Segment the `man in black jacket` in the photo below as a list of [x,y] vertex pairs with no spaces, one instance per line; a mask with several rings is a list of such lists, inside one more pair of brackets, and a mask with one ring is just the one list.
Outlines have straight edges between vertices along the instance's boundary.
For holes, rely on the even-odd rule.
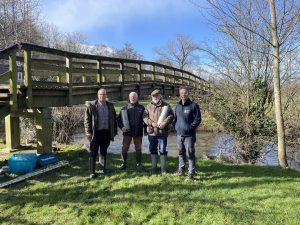
[[176,175],[183,176],[185,171],[186,151],[188,151],[189,157],[189,171],[188,175],[189,179],[194,179],[195,169],[195,149],[196,133],[196,129],[201,122],[201,114],[199,106],[196,103],[189,99],[188,95],[189,93],[187,87],[180,87],[179,91],[180,97],[180,101],[177,103],[175,111],[175,117],[174,121],[175,125],[177,146],[179,151],[179,167]]
[[85,114],[84,122],[85,132],[87,138],[90,142],[90,156],[89,160],[90,168],[90,178],[93,179],[96,177],[95,170],[96,163],[96,159],[100,146],[100,164],[102,165],[104,174],[106,171],[106,159],[107,151],[110,141],[114,141],[114,137],[117,133],[116,112],[113,104],[107,101],[106,100],[106,89],[99,89],[97,96],[99,96],[97,100],[87,103],[87,108]]
[[[138,96],[136,92],[131,92],[129,95],[129,100],[127,104],[122,108],[119,115],[117,119],[118,125],[122,130],[123,134],[122,159],[122,163],[119,169],[126,169],[127,163],[127,153],[132,140],[132,138],[135,146],[136,156],[136,168],[140,170],[142,167],[141,161],[142,153],[142,147],[143,125],[143,115],[145,110],[144,106],[138,103]],[[127,121],[123,121],[122,117],[122,113],[127,114],[125,119],[129,119]],[[128,123],[129,127],[124,126],[124,122]]]

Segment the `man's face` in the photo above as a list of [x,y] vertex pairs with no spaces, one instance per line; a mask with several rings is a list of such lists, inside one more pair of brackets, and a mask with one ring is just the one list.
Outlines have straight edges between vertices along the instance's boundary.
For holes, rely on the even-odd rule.
[[138,99],[136,94],[132,93],[129,95],[129,101],[131,104],[135,104],[136,103]]
[[106,100],[106,90],[102,89],[98,91],[98,100],[101,102],[105,102]]
[[160,94],[156,94],[156,95],[151,96],[152,100],[153,101],[151,102],[158,103],[161,97]]
[[186,101],[188,98],[188,91],[185,89],[181,89],[179,93],[180,94],[180,98],[182,101]]

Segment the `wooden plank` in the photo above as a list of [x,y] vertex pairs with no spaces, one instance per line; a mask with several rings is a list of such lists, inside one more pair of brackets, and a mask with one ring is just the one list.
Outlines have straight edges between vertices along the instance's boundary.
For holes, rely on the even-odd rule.
[[105,81],[105,77],[103,77],[102,70],[102,64],[101,60],[98,60],[97,63],[97,84],[101,85],[101,83]]
[[75,73],[80,73],[93,74],[97,74],[98,70],[97,69],[89,68],[72,68],[71,67],[70,72]]
[[[57,78],[57,77],[59,73],[55,71],[41,71],[33,70],[35,71],[31,71],[31,76],[40,77],[53,77]],[[62,76],[61,74],[60,76]],[[55,80],[57,80],[56,78]]]
[[33,81],[32,87],[34,88],[32,89],[69,89],[68,84],[64,83],[49,82]]
[[32,106],[32,82],[31,65],[31,52],[26,50],[24,52],[24,84],[26,88],[26,103],[28,108],[31,108]]
[[72,82],[73,84],[72,77],[72,72],[70,71],[72,64],[72,59],[67,57],[66,60],[66,66],[67,70],[66,75],[66,82],[68,85],[68,106],[72,106]]
[[102,68],[102,72],[106,74],[112,74],[119,75],[121,71],[120,70],[108,69],[104,68],[103,70]]
[[9,81],[10,85],[10,91],[11,95],[10,98],[10,102],[11,110],[17,110],[18,107],[17,102],[17,72],[16,67],[17,69],[16,62],[16,52],[12,52],[9,56],[9,70],[11,74]]
[[67,70],[67,68],[62,66],[47,64],[42,63],[38,63],[34,62],[36,63],[32,63],[32,69],[37,70],[49,71],[62,72],[66,72]]
[[8,71],[6,72],[1,74],[0,77],[0,83],[3,83],[7,81],[11,78],[10,75],[11,75],[10,71]]

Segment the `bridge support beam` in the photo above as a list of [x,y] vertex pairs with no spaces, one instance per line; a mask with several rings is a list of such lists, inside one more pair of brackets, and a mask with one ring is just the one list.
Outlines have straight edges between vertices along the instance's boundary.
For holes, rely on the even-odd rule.
[[35,112],[36,125],[37,133],[37,153],[40,154],[48,153],[52,151],[52,128],[51,113],[49,108],[41,108]]
[[10,149],[16,149],[20,147],[20,122],[19,117],[14,117],[10,115],[7,115],[5,118],[5,123],[6,141],[6,147]]

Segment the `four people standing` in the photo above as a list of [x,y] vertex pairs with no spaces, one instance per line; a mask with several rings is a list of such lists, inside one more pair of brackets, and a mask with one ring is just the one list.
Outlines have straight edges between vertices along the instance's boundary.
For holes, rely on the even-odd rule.
[[151,167],[150,171],[154,172],[157,170],[158,156],[158,150],[160,155],[161,174],[166,173],[167,157],[167,148],[168,126],[174,121],[176,132],[176,139],[179,152],[179,167],[176,175],[183,176],[185,171],[186,151],[189,153],[189,171],[188,175],[190,179],[193,179],[195,172],[195,151],[196,129],[201,122],[201,114],[199,106],[189,98],[189,93],[187,88],[181,87],[179,91],[180,99],[176,106],[175,117],[171,106],[163,100],[159,90],[154,90],[151,94],[151,102],[147,105],[146,109],[138,103],[138,96],[136,92],[129,93],[129,101],[122,109],[117,119],[115,109],[112,103],[106,101],[106,89],[99,89],[98,94],[98,99],[87,104],[84,123],[86,136],[90,143],[90,178],[95,178],[96,156],[100,153],[100,163],[106,171],[106,161],[107,149],[111,141],[117,133],[117,122],[123,133],[122,156],[122,163],[119,169],[126,169],[127,165],[127,154],[131,141],[133,140],[136,152],[136,165],[137,169],[141,169],[142,143],[143,129],[144,123],[147,127],[147,131],[149,142],[149,148],[151,155]]

